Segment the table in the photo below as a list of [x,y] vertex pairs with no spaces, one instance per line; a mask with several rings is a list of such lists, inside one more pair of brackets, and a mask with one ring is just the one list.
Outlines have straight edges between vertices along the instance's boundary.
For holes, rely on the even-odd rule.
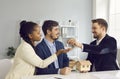
[[95,72],[81,73],[80,73],[76,71],[71,72],[69,75],[61,75],[57,74],[47,75],[40,75],[34,76],[24,77],[21,79],[120,79],[120,70],[115,70],[117,71],[107,71]]

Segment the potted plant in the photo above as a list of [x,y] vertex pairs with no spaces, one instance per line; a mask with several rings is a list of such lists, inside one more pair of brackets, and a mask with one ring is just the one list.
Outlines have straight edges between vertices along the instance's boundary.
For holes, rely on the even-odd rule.
[[16,50],[13,46],[9,47],[8,48],[7,56],[11,58],[13,58],[15,54]]

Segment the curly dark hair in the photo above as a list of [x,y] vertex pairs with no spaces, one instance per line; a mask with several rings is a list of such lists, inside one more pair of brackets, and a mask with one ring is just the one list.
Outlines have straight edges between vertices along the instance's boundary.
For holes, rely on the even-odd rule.
[[28,35],[32,33],[34,30],[34,26],[35,28],[37,24],[38,26],[38,24],[31,21],[28,21],[28,22],[24,20],[20,22],[20,32],[19,30],[20,37],[22,37],[24,41],[26,41],[28,43],[34,48],[34,46],[31,41]]

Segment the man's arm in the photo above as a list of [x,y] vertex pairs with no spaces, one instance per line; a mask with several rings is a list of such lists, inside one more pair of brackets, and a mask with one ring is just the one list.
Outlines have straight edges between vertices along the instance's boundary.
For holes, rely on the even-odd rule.
[[115,39],[111,37],[112,38],[109,38],[105,40],[104,39],[104,44],[100,45],[92,45],[86,44],[82,44],[78,42],[77,43],[75,39],[72,39],[68,40],[68,44],[70,44],[74,46],[76,46],[83,49],[83,52],[88,52],[92,54],[103,54],[115,52],[117,51],[117,47],[116,40]]
[[[40,68],[36,67],[35,71],[36,75],[45,74],[57,74],[59,69],[54,69],[56,68],[52,69],[54,68]],[[44,56],[43,52],[44,52],[41,47],[42,46],[37,45],[39,46],[36,46],[35,50],[36,48],[36,53],[40,58],[45,59]]]
[[[67,67],[63,67],[65,68],[58,69],[54,69],[46,68],[46,70],[42,69],[37,69],[40,71],[42,72],[37,72],[36,70],[36,75],[51,74],[57,74],[66,75],[70,73],[71,72],[71,68]],[[51,72],[50,73],[50,71],[51,71]],[[59,71],[59,72],[58,73],[58,71]]]
[[58,74],[58,71],[59,69],[45,68],[43,69],[39,68],[36,68],[36,75],[40,75],[47,74]]
[[[67,55],[67,54],[64,53],[63,56],[63,67],[69,67],[69,59]],[[63,43],[59,43],[62,45],[60,45],[61,47],[59,48],[64,49],[64,47]]]
[[69,67],[69,57],[68,59],[67,54],[64,54],[63,57],[63,67]]
[[83,52],[88,52],[92,54],[105,54],[110,53],[118,51],[117,50],[116,40],[113,38],[111,38],[107,40],[106,41],[104,44],[105,45],[93,45],[83,44]]

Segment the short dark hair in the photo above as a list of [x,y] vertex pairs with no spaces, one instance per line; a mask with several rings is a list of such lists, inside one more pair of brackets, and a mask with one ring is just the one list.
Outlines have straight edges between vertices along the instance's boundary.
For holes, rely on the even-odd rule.
[[101,18],[98,19],[94,19],[93,18],[92,23],[97,23],[103,27],[105,27],[105,28],[107,32],[108,27],[108,23],[106,22],[107,21]]
[[50,30],[51,31],[53,27],[55,27],[59,25],[57,21],[49,20],[45,20],[47,21],[44,21],[42,28],[44,35],[48,34],[47,33],[47,30]]

